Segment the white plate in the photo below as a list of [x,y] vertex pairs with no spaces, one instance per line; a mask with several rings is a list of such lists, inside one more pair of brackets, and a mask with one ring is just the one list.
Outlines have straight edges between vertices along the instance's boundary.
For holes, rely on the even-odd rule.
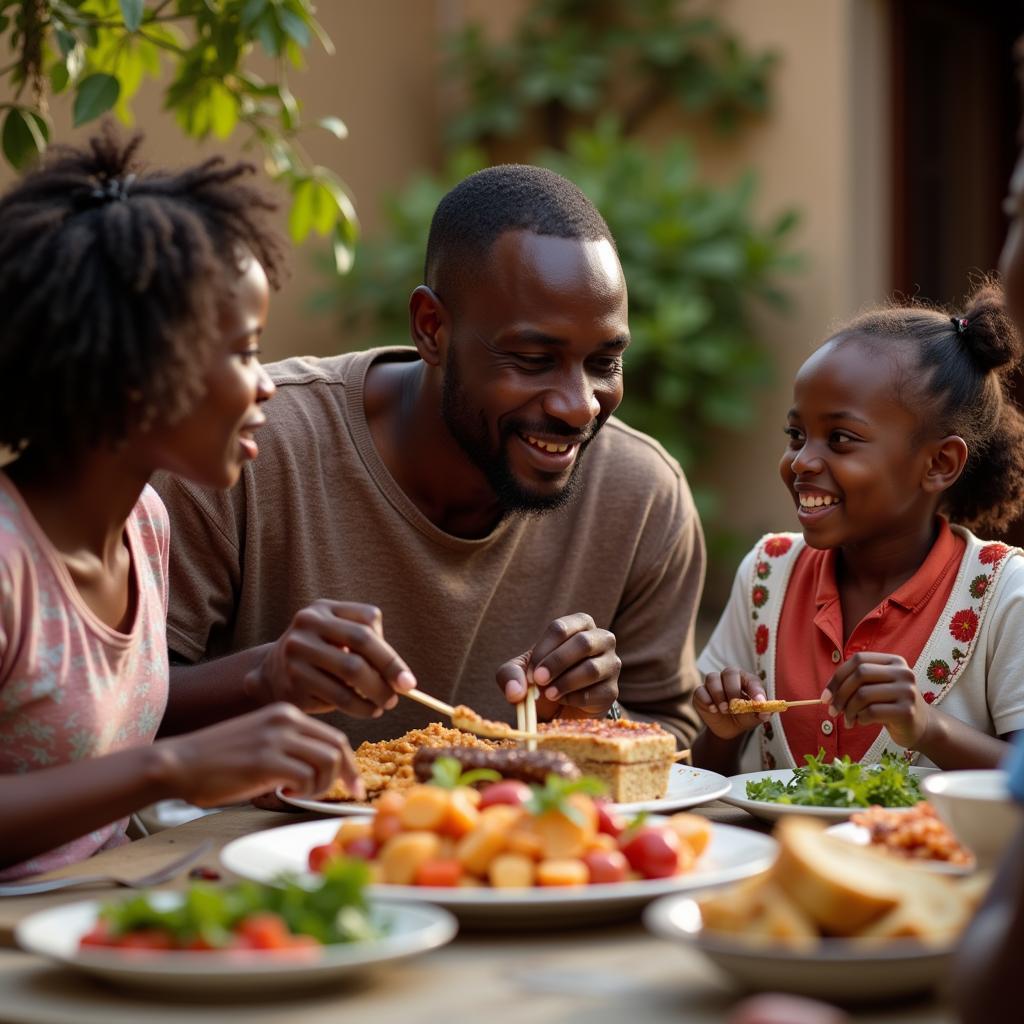
[[[745,810],[755,816],[767,820],[776,820],[788,815],[799,815],[816,817],[836,821],[846,820],[853,814],[866,809],[861,807],[844,808],[783,804],[749,799],[746,795],[746,782],[751,781],[760,781],[766,779],[777,779],[785,783],[792,778],[793,773],[792,769],[777,769],[773,770],[741,774],[730,777],[730,791],[720,799]],[[910,767],[910,773],[919,779],[938,770],[932,768]]]
[[[682,809],[697,806],[723,797],[730,789],[730,781],[720,774],[702,769],[677,764],[672,766],[667,791],[664,797],[654,800],[618,804],[612,805],[621,812],[631,814],[647,811],[657,812]],[[375,813],[372,805],[349,802],[341,802],[310,799],[288,795],[279,787],[275,794],[285,802],[309,811],[338,816]]]
[[[491,889],[376,885],[369,888],[374,901],[423,901],[437,904],[454,912],[463,922],[492,927],[541,924],[572,925],[629,916],[655,897],[678,891],[712,888],[760,873],[773,863],[778,845],[771,837],[748,829],[712,824],[712,840],[692,872],[670,878],[571,888]],[[262,882],[272,882],[283,872],[295,873],[301,880],[313,878],[307,871],[307,859],[310,848],[330,842],[338,828],[335,822],[321,819],[250,834],[228,843],[220,853],[222,864],[235,874]]]
[[[897,855],[892,855],[903,864],[919,867],[934,873],[961,876],[971,874],[974,870],[974,864],[960,865],[938,860],[907,858]],[[826,832],[842,840],[858,846],[866,847],[870,846],[870,830],[851,821],[847,821],[829,827]],[[875,847],[883,852],[885,848]]]
[[907,940],[869,943],[840,939],[824,939],[807,951],[790,950],[779,945],[744,942],[741,937],[703,932],[699,905],[685,896],[670,896],[653,903],[644,914],[644,924],[659,937],[694,946],[741,987],[753,991],[779,991],[825,999],[831,1002],[863,1002],[908,996],[931,989],[950,974],[954,950],[952,946],[934,947]]
[[[100,902],[90,901],[65,905],[31,914],[16,925],[15,939],[22,948],[72,968],[131,988],[180,991],[184,985],[193,992],[253,994],[297,988],[304,989],[327,982],[337,983],[349,975],[362,976],[369,968],[431,950],[452,940],[457,930],[456,920],[444,910],[422,903],[373,906],[373,920],[389,932],[379,940],[325,946],[311,958],[293,959],[275,952],[211,953],[128,951],[95,947],[80,952],[79,941],[95,924]],[[151,894],[162,905],[170,907],[181,900],[181,893],[160,892]]]

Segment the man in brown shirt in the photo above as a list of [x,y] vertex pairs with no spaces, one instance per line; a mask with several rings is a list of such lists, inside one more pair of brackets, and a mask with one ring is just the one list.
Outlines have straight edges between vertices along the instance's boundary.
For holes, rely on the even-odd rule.
[[353,740],[388,738],[437,717],[399,694],[415,685],[451,703],[467,703],[486,716],[508,720],[529,679],[541,686],[540,719],[562,713],[604,715],[620,701],[630,715],[658,719],[688,743],[696,728],[689,697],[696,684],[692,628],[703,579],[704,549],[698,518],[682,471],[657,443],[611,417],[622,397],[624,352],[629,342],[625,283],[613,240],[602,218],[576,187],[548,170],[507,165],[473,174],[443,199],[430,229],[425,280],[409,300],[413,348],[375,350],[323,359],[293,359],[268,367],[279,389],[258,440],[262,452],[233,491],[223,495],[167,478],[160,485],[172,522],[169,646],[183,664],[172,671],[172,684],[195,693],[216,686],[225,711],[283,698],[340,722]]

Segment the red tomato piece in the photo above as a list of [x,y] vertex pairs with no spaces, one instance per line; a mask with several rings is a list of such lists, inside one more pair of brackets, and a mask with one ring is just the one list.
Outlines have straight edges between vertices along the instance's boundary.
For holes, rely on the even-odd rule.
[[677,873],[679,860],[679,841],[675,833],[669,830],[646,827],[630,837],[622,847],[622,851],[632,868],[648,879],[669,877]]
[[482,790],[479,806],[480,811],[492,805],[505,804],[515,806],[523,806],[531,797],[531,791],[527,784],[519,780],[510,779],[492,783]]
[[414,884],[422,886],[454,887],[458,885],[462,877],[463,867],[459,861],[452,859],[444,860],[439,859],[425,861],[418,866],[414,878]]
[[239,922],[236,929],[237,935],[248,940],[254,949],[277,949],[288,948],[291,944],[291,933],[286,923],[279,915],[267,912],[250,915]]
[[308,862],[310,870],[318,873],[322,871],[324,865],[327,861],[337,857],[340,855],[336,847],[331,844],[324,844],[313,847],[310,851],[308,857]]
[[80,947],[99,946],[110,946],[117,943],[111,936],[106,921],[97,921],[93,928],[80,938]]
[[583,860],[588,869],[590,884],[620,883],[627,878],[629,870],[629,863],[625,855],[619,850],[593,850],[583,856]]
[[625,827],[625,822],[621,815],[612,809],[607,801],[595,801],[598,814],[598,832],[610,835],[616,838],[622,833]]
[[345,849],[345,853],[349,856],[366,860],[372,860],[378,852],[379,846],[376,840],[371,835],[354,839],[349,843]]

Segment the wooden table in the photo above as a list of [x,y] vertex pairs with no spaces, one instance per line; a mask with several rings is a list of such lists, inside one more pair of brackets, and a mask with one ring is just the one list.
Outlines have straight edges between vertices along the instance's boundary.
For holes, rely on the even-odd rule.
[[[375,971],[358,985],[272,999],[215,1001],[141,995],[107,986],[11,948],[0,949],[0,1020],[14,1024],[251,1024],[331,1024],[353,1020],[373,1024],[453,1024],[523,1022],[531,1024],[619,1024],[707,1024],[724,1021],[738,995],[698,952],[656,939],[637,923],[573,931],[496,934],[464,931],[451,945],[418,958]],[[51,873],[55,876],[105,872],[139,877],[210,838],[218,848],[239,835],[314,817],[285,815],[247,807],[220,812],[94,857],[85,864]],[[24,915],[52,905],[111,895],[115,890],[83,887],[53,894],[0,899],[0,946],[11,947],[13,925]],[[951,1012],[941,1000],[928,999],[852,1012],[853,1020],[875,1024],[954,1024]],[[745,813],[719,803],[700,810],[715,821],[754,824]],[[216,849],[199,863],[218,868]],[[183,888],[188,879],[182,878],[166,887]]]

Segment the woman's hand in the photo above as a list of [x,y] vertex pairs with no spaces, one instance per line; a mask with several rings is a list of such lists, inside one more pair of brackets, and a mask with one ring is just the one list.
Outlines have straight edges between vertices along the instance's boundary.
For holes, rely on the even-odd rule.
[[918,689],[914,673],[903,658],[896,655],[859,651],[839,667],[822,696],[829,701],[829,714],[833,717],[843,715],[846,726],[883,723],[895,743],[909,749],[917,749],[928,728],[931,711]]
[[537,707],[539,720],[549,720],[563,709],[571,709],[588,717],[602,717],[618,697],[618,680],[621,664],[615,650],[615,636],[610,631],[596,627],[594,620],[586,613],[577,613],[554,620],[534,647],[501,666],[495,679],[510,703],[522,702],[530,683],[537,685],[542,694]]
[[767,699],[761,680],[756,675],[734,667],[725,667],[721,671],[707,674],[703,684],[694,691],[694,707],[710,731],[720,739],[733,739],[750,731],[771,717],[766,714],[753,714],[733,715],[729,713],[729,702],[733,699],[743,699],[761,702]]
[[153,745],[162,755],[159,760],[169,794],[204,807],[247,800],[281,786],[298,795],[311,796],[325,792],[339,775],[355,798],[364,799],[365,792],[349,742],[343,733],[302,713],[292,704],[281,702],[203,729]]

